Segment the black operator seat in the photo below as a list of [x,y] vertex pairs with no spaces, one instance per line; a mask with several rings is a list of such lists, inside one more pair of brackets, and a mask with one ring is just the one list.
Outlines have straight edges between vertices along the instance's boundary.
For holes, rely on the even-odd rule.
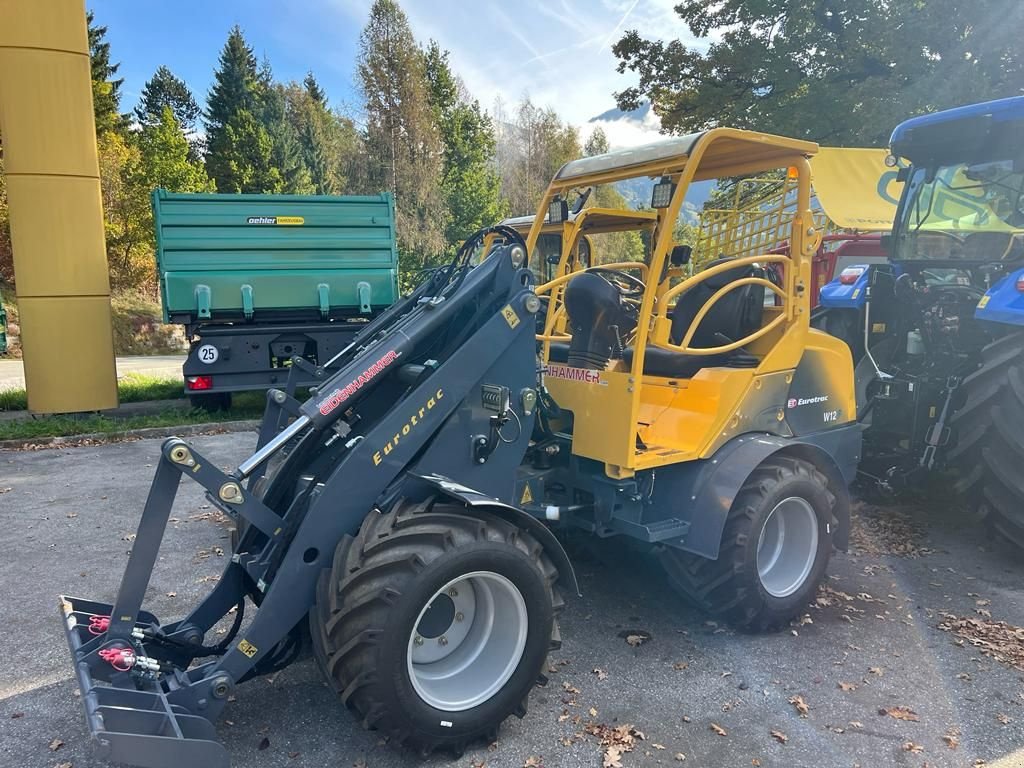
[[[702,320],[689,345],[694,348],[713,348],[742,339],[761,327],[764,302],[764,286],[747,284],[728,292],[716,302]],[[750,265],[742,265],[709,278],[680,295],[673,310],[669,341],[679,345],[701,309],[719,289],[734,281],[747,277],[764,277],[764,270]],[[703,368],[726,365],[734,361],[749,364],[752,358],[736,351],[717,355],[690,355],[647,345],[644,361],[644,373],[648,375],[675,378],[690,378]],[[632,365],[634,347],[624,349],[623,358],[627,365]],[[720,258],[708,263],[706,270],[732,259]]]

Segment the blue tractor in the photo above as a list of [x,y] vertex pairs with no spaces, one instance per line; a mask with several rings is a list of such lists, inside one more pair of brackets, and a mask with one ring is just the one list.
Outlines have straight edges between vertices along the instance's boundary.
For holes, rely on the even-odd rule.
[[887,264],[849,266],[821,291],[820,306],[812,317],[813,325],[848,341],[855,360],[859,419],[866,427],[862,474],[887,490],[916,485],[943,469],[954,469],[957,491],[1004,536],[1024,548],[1024,344],[1024,96],[946,110],[908,120],[895,128],[890,143],[892,166],[904,183],[891,236],[883,236]]

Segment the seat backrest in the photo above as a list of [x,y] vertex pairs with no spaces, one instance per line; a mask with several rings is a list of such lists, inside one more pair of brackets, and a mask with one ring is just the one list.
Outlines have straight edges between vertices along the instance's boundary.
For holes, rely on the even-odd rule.
[[[689,346],[696,348],[707,348],[721,346],[726,343],[719,335],[726,337],[730,341],[738,341],[761,326],[765,290],[763,286],[745,285],[725,294],[707,313],[694,334]],[[725,271],[706,280],[681,294],[674,307],[670,332],[670,341],[675,344],[681,343],[697,314],[715,292],[734,281],[745,277],[762,276],[763,271],[749,264]],[[731,259],[721,258],[708,263],[705,268],[716,266]]]

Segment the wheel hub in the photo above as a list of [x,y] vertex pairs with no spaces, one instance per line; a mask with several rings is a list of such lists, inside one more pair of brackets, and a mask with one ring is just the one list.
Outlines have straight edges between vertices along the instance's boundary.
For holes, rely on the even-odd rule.
[[528,627],[528,616],[524,598],[514,584],[504,576],[493,572],[476,571],[452,580],[433,595],[420,613],[408,643],[407,666],[411,682],[418,695],[429,705],[444,711],[464,711],[485,702],[498,692],[515,671],[524,652]]
[[789,497],[779,502],[768,515],[759,535],[757,551],[757,565],[760,582],[767,593],[775,598],[785,598],[797,592],[804,584],[811,573],[817,556],[819,533],[817,516],[811,504],[805,499],[798,497]]

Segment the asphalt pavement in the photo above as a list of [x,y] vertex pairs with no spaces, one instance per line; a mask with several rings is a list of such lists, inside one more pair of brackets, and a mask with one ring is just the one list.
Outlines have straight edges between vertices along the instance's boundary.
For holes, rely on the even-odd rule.
[[[948,509],[917,507],[893,537],[860,527],[869,554],[836,554],[819,603],[800,624],[775,635],[743,635],[712,623],[673,595],[649,557],[610,543],[595,550],[582,541],[572,547],[584,596],[570,599],[562,620],[563,649],[550,657],[551,683],[534,691],[526,718],[507,720],[495,745],[477,745],[456,761],[439,754],[425,760],[394,750],[374,733],[363,731],[328,689],[307,657],[277,675],[243,684],[216,727],[235,764],[246,768],[464,766],[503,768],[609,765],[599,739],[618,726],[633,726],[633,745],[618,758],[623,767],[655,765],[817,768],[944,767],[1024,765],[1024,695],[1023,674],[937,627],[946,615],[1000,620],[1024,627],[1024,559]],[[0,454],[0,765],[21,768],[98,768],[105,764],[92,757],[56,605],[59,592],[112,601],[158,456],[159,439],[97,446]],[[167,620],[184,614],[210,587],[228,547],[226,523],[205,503],[197,485],[184,482],[149,590],[147,606]],[[252,432],[192,438],[199,450],[224,467],[235,464],[255,443]],[[923,539],[900,532],[929,522]],[[640,635],[650,639],[633,646],[625,638]]]

